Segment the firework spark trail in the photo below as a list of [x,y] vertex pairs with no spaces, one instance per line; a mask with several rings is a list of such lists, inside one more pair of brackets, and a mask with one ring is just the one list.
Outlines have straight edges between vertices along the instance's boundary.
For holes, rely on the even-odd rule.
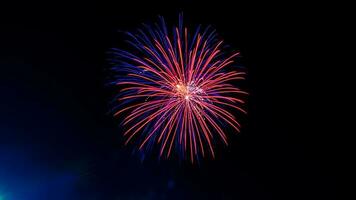
[[240,125],[234,115],[227,108],[232,108],[242,113],[246,113],[241,107],[244,101],[236,96],[247,93],[232,85],[230,81],[243,80],[245,73],[240,71],[230,71],[226,69],[234,63],[233,59],[240,54],[235,53],[225,58],[222,48],[223,41],[218,41],[215,31],[208,27],[202,33],[199,26],[192,36],[186,27],[183,28],[182,16],[180,16],[178,27],[174,28],[172,32],[168,32],[164,19],[160,16],[160,24],[151,27],[146,25],[144,30],[140,29],[135,33],[127,33],[130,38],[128,42],[133,48],[132,53],[118,49],[113,49],[113,53],[117,59],[114,64],[114,70],[119,74],[114,83],[123,88],[120,92],[118,100],[120,104],[114,115],[123,117],[123,125],[127,127],[124,133],[126,140],[125,144],[132,142],[135,138],[138,143],[139,150],[144,150],[156,143],[160,145],[159,154],[168,158],[171,154],[174,146],[182,157],[190,157],[191,162],[209,152],[211,156],[215,157],[213,144],[216,138],[220,138],[224,143],[228,144],[227,137],[222,127],[223,124],[228,124],[237,131],[241,130]]

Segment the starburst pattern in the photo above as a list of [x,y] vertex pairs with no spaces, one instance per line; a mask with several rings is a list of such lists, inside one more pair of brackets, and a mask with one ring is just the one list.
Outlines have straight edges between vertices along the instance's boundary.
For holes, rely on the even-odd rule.
[[122,124],[125,128],[124,135],[126,139],[125,144],[136,143],[140,151],[145,152],[157,146],[161,157],[169,157],[174,151],[184,158],[189,157],[192,163],[199,158],[204,157],[208,154],[215,158],[214,147],[215,140],[219,139],[228,145],[228,139],[224,130],[226,124],[238,132],[240,131],[240,125],[235,116],[235,111],[246,113],[242,106],[244,104],[243,97],[246,93],[235,86],[237,81],[244,79],[245,73],[234,65],[234,60],[239,53],[232,53],[227,57],[223,50],[223,41],[218,40],[215,30],[210,27],[201,30],[199,25],[194,32],[190,33],[187,27],[183,27],[182,15],[180,17],[178,27],[174,27],[173,31],[169,32],[164,19],[160,17],[160,23],[151,26],[145,25],[143,29],[139,29],[134,33],[126,33],[129,37],[128,44],[132,47],[130,51],[114,48],[112,52],[114,56],[113,68],[116,73],[114,84],[121,88],[119,95],[116,99],[119,103],[114,115],[121,116]]

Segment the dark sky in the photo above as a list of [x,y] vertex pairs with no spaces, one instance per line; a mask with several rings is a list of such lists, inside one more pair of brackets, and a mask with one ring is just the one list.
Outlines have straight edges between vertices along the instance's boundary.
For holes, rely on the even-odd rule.
[[[330,38],[332,29],[327,13],[323,13],[322,5],[266,3],[262,4],[238,2],[233,4],[228,1],[205,1],[145,2],[131,1],[123,2],[85,1],[74,3],[59,1],[44,4],[31,2],[27,4],[16,2],[4,9],[0,31],[0,89],[0,200],[68,200],[83,199],[88,200],[169,199],[319,199],[336,195],[337,177],[334,166],[338,159],[333,120],[335,107],[329,104],[335,95],[328,92],[335,89],[329,78],[334,67],[324,64],[331,45]],[[250,92],[248,109],[249,113],[243,120],[244,127],[239,135],[231,135],[231,145],[227,148],[222,148],[214,161],[209,160],[201,162],[199,166],[174,161],[159,161],[154,157],[142,163],[137,156],[131,155],[131,148],[123,148],[119,123],[108,114],[109,109],[108,102],[112,98],[111,90],[105,86],[108,65],[106,60],[109,48],[117,46],[123,38],[117,30],[133,30],[143,22],[155,21],[159,14],[174,22],[180,12],[184,12],[186,21],[193,25],[202,24],[214,26],[227,43],[242,52],[241,63],[249,72],[246,89]]]

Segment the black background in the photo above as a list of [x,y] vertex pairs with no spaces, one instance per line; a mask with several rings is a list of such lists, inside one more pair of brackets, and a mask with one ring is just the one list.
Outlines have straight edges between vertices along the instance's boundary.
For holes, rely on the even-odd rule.
[[[0,186],[0,199],[107,199],[313,199],[320,199],[337,195],[336,167],[338,158],[336,137],[340,129],[335,128],[334,121],[337,102],[333,101],[335,86],[330,79],[337,76],[335,68],[327,61],[332,55],[333,49],[333,12],[325,11],[323,5],[303,3],[252,3],[221,1],[180,1],[170,2],[106,1],[66,3],[60,1],[51,3],[15,2],[8,10],[5,6],[0,41],[1,88]],[[250,93],[247,118],[243,120],[244,128],[238,136],[231,136],[231,145],[220,152],[214,161],[207,160],[196,166],[175,161],[158,161],[154,158],[141,163],[137,156],[132,156],[130,148],[124,148],[117,123],[108,113],[108,102],[113,96],[105,85],[108,65],[106,60],[109,48],[118,46],[122,37],[117,30],[133,30],[143,22],[154,22],[160,14],[170,22],[176,22],[179,12],[184,12],[186,22],[193,24],[213,25],[226,42],[242,52],[241,64],[248,69],[247,89]]]

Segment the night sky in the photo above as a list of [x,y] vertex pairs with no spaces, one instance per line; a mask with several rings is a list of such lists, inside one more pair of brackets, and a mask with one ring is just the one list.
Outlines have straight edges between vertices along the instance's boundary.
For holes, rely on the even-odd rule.
[[[334,68],[325,64],[325,53],[329,51],[330,43],[325,43],[327,29],[332,31],[318,5],[268,3],[263,4],[238,2],[233,4],[228,1],[176,1],[148,2],[129,1],[125,2],[85,1],[74,3],[60,1],[48,3],[13,3],[1,19],[0,40],[0,200],[83,200],[200,199],[320,199],[337,195],[334,167],[338,158],[333,123],[334,112],[329,100],[336,95],[328,93],[335,88],[328,77]],[[193,166],[188,162],[180,162],[176,160],[159,161],[155,155],[142,162],[137,155],[132,154],[132,147],[124,148],[119,121],[109,114],[110,107],[108,103],[113,97],[113,90],[107,87],[108,67],[108,50],[113,47],[120,47],[123,39],[120,30],[133,30],[143,22],[155,22],[158,15],[162,15],[171,23],[177,22],[180,11],[184,13],[186,22],[192,25],[213,25],[225,42],[241,52],[240,64],[248,70],[248,78],[244,87],[250,94],[248,98],[248,115],[242,118],[243,128],[241,134],[230,134],[230,146],[219,148],[216,160],[204,160],[198,165]]]

